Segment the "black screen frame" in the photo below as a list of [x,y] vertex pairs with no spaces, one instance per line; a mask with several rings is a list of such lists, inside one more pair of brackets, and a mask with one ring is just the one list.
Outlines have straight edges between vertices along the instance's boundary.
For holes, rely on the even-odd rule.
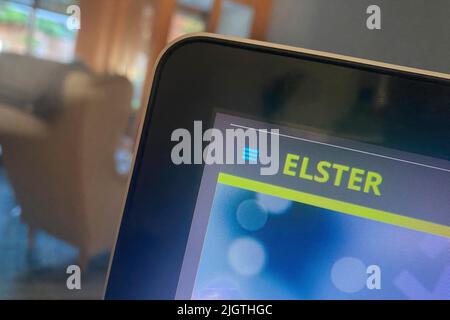
[[[164,52],[156,66],[153,83],[138,147],[120,229],[110,268],[105,298],[110,299],[174,299],[178,279],[204,165],[176,166],[170,163],[170,133],[173,129],[181,127],[192,128],[193,120],[203,120],[205,127],[211,127],[213,110],[218,107],[223,110],[255,117],[255,110],[249,106],[258,102],[244,95],[241,99],[248,99],[248,108],[228,108],[231,99],[219,105],[212,102],[210,108],[185,109],[180,105],[172,104],[168,97],[181,92],[185,101],[190,98],[189,105],[194,105],[203,94],[208,99],[221,90],[228,92],[240,92],[229,88],[223,88],[221,79],[216,79],[218,88],[212,84],[208,84],[212,92],[208,97],[208,91],[196,84],[211,82],[212,79],[195,80],[185,88],[171,88],[166,84],[173,82],[174,87],[179,86],[180,77],[184,80],[190,77],[182,76],[177,72],[196,69],[186,65],[209,63],[204,59],[209,59],[204,50],[218,54],[208,66],[217,65],[214,77],[223,77],[225,68],[230,61],[239,64],[239,59],[227,59],[232,51],[240,52],[244,55],[258,54],[274,58],[316,62],[322,65],[343,67],[412,81],[417,81],[425,85],[444,87],[443,91],[448,95],[450,84],[449,80],[425,74],[421,74],[379,65],[373,65],[355,61],[295,51],[285,48],[215,37],[210,35],[196,35],[177,41]],[[389,146],[383,143],[381,145],[410,152],[416,152],[433,157],[450,160],[449,130],[435,125],[432,132],[428,134],[429,124],[423,124],[423,119],[418,118],[418,122],[402,128],[405,137],[415,130],[420,132],[420,139],[411,144],[404,137]],[[253,77],[244,60],[240,68],[243,82]],[[360,134],[358,141],[380,145],[379,141],[371,141],[371,137]],[[205,73],[192,73],[192,79],[211,75],[203,65]],[[229,87],[241,85],[227,80]],[[329,128],[317,127],[322,132],[330,131]],[[424,147],[428,142],[433,142],[433,147]],[[440,143],[435,144],[437,136],[442,138]],[[417,128],[421,121],[424,129]],[[255,84],[260,85],[261,81],[255,79]],[[180,213],[173,213],[178,206]],[[346,138],[345,134],[334,134]],[[352,123],[351,115],[347,122]],[[450,122],[444,120],[440,125]],[[169,201],[175,197],[177,201]],[[443,115],[450,114],[447,110]]]

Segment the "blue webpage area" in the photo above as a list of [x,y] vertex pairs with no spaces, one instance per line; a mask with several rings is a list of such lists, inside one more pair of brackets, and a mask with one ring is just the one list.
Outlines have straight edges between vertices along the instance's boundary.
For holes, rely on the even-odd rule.
[[[243,164],[218,164],[205,167],[194,213],[176,294],[176,299],[435,299],[450,299],[450,204],[448,200],[450,164],[446,161],[310,132],[299,128],[282,127],[229,115],[217,114],[214,127],[223,129],[233,127],[263,130],[276,128],[279,139],[279,170],[271,175],[262,175],[261,164],[250,165],[250,161],[259,151],[242,144],[234,154],[243,156],[247,162]],[[331,168],[345,168],[347,175],[336,173]],[[373,188],[365,188],[368,180]]]
[[381,222],[362,218],[224,184],[218,183],[216,189],[192,294],[192,299],[450,299],[450,239]]

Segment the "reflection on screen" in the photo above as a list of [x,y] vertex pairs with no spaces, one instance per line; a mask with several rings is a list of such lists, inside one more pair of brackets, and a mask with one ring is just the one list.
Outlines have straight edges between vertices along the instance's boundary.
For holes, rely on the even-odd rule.
[[[310,136],[306,133],[285,128],[290,134],[285,137],[301,136],[303,140],[283,138],[280,142],[281,171],[275,176],[263,177],[247,166],[206,168],[198,201],[204,202],[209,197],[210,206],[207,211],[204,206],[196,208],[191,232],[203,237],[190,236],[179,282],[177,298],[210,299],[450,299],[450,206],[448,202],[450,170],[448,164],[423,157],[326,138],[326,143],[318,136]],[[309,166],[304,173],[314,177],[319,163],[324,161],[348,164],[348,177],[342,175],[339,185],[333,183],[329,169],[329,180],[301,179],[297,170],[303,166],[299,156],[292,160],[292,155],[308,156]],[[364,191],[364,180],[359,181],[361,193],[343,186],[351,184],[351,168],[358,168],[366,174],[372,172],[380,176],[371,190]],[[219,114],[216,126],[239,122],[254,128],[261,124],[243,119]]]

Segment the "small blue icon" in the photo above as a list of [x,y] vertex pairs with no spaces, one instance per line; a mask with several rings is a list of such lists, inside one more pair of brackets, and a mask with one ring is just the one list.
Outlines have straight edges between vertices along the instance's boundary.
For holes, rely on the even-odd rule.
[[243,152],[243,156],[242,156],[244,160],[248,160],[252,162],[256,162],[257,161],[259,152],[258,149],[254,149],[247,147],[245,147]]

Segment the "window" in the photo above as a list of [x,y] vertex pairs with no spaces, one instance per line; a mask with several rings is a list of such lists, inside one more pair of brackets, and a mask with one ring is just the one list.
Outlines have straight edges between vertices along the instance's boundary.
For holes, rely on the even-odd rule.
[[249,5],[232,1],[224,1],[221,12],[221,17],[218,26],[217,32],[221,34],[236,36],[247,38],[251,37],[252,25],[254,17],[254,8]]
[[19,54],[27,54],[46,59],[64,62],[69,62],[73,60],[74,56],[76,38],[77,34],[76,30],[69,30],[66,26],[67,16],[66,9],[69,5],[78,4],[78,0],[0,0],[0,52],[13,52]]
[[206,30],[207,21],[209,12],[208,12],[212,4],[210,0],[178,0],[177,3],[176,9],[172,18],[168,39],[169,42],[181,36],[186,34],[204,31]]

